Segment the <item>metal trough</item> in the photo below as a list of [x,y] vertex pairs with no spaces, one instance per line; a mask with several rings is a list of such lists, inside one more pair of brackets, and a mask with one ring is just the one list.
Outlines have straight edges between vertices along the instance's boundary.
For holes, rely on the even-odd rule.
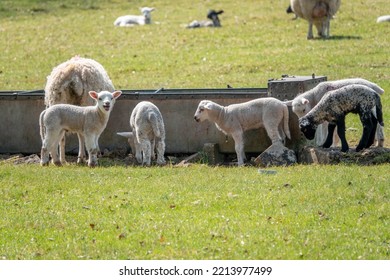
[[[283,86],[284,94],[281,98],[280,91],[273,89],[274,81],[269,81],[268,88],[236,88],[214,89],[169,89],[147,90],[122,90],[123,94],[116,103],[110,117],[108,124],[99,141],[99,148],[113,150],[119,148],[129,149],[126,139],[117,135],[117,132],[130,131],[129,122],[130,113],[138,102],[145,100],[153,102],[160,110],[163,116],[166,129],[166,153],[170,154],[181,153],[192,153],[202,150],[204,143],[218,143],[222,153],[234,153],[234,142],[231,137],[227,138],[211,122],[196,123],[193,118],[196,109],[200,101],[204,99],[212,100],[222,105],[245,102],[257,98],[272,96],[282,99],[292,99],[298,94],[313,87],[327,78],[299,77],[292,81],[285,80],[292,85],[298,80],[305,85],[300,92],[293,85],[291,92],[288,85]],[[40,152],[41,144],[38,121],[39,115],[44,108],[44,90],[35,91],[0,91],[0,109],[2,113],[0,124],[0,153],[23,153],[27,154]],[[264,129],[250,130],[245,135],[245,152],[262,152],[271,144]],[[295,150],[301,138],[296,117],[290,110],[290,117],[289,121],[292,139],[286,143],[288,147]],[[67,140],[66,151],[76,153],[78,149],[78,143],[76,135],[71,135]],[[280,80],[274,80],[278,89]]]

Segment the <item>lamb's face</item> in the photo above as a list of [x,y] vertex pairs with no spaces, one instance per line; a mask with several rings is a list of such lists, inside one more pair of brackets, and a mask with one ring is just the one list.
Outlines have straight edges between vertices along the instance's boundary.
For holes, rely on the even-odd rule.
[[317,125],[313,124],[307,117],[303,117],[299,119],[299,126],[301,131],[305,136],[306,138],[310,140],[314,139],[316,130],[317,129]]
[[98,93],[94,91],[90,91],[89,93],[92,98],[96,100],[99,108],[102,112],[110,113],[112,109],[116,99],[120,96],[122,92],[120,91],[116,91],[112,93],[108,91],[102,91]]
[[194,116],[194,119],[198,122],[202,122],[207,119],[207,108],[210,106],[209,101],[205,101],[205,100],[200,102]]
[[308,100],[306,99],[302,100],[294,100],[292,103],[292,111],[300,118],[306,115],[311,109],[311,107]]

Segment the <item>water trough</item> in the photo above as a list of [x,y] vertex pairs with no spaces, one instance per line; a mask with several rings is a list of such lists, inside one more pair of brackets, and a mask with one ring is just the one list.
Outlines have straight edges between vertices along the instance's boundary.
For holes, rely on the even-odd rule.
[[[199,102],[204,99],[212,100],[223,105],[245,102],[257,98],[271,96],[283,100],[288,100],[326,80],[324,76],[315,77],[309,76],[290,77],[268,81],[268,88],[234,88],[212,89],[172,89],[132,90],[122,90],[123,94],[116,103],[107,126],[99,141],[100,148],[111,150],[129,148],[126,139],[117,135],[117,131],[130,131],[129,122],[130,113],[138,102],[146,100],[153,102],[160,110],[163,116],[166,128],[166,154],[185,153],[192,153],[202,150],[204,143],[218,143],[221,153],[234,153],[234,143],[231,137],[227,138],[210,122],[197,123],[192,119]],[[0,91],[0,108],[2,115],[0,126],[0,153],[19,153],[28,154],[40,152],[41,143],[38,120],[40,112],[45,109],[43,89],[34,91]],[[246,152],[258,153],[263,151],[271,144],[264,129],[250,130],[245,135],[245,142]],[[296,116],[290,111],[290,118],[289,123],[292,136],[291,140],[287,142],[287,147],[295,150],[301,139]],[[67,143],[66,147],[68,152],[77,152],[78,146],[77,136],[73,135],[67,138]]]

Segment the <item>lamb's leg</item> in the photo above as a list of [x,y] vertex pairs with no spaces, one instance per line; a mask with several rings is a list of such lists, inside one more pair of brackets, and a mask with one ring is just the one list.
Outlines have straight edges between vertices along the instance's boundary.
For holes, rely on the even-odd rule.
[[360,116],[360,117],[363,127],[363,131],[362,136],[356,148],[356,152],[360,151],[367,147],[368,144],[369,146],[370,138],[371,138],[373,133],[372,132],[374,129],[373,123],[371,117],[363,116],[364,115]]
[[313,27],[313,23],[314,22],[310,21],[309,22],[308,30],[307,39],[313,39],[313,30],[312,32]]
[[151,139],[151,159],[154,160],[156,159],[155,148],[156,150],[156,142],[154,138],[152,141]]
[[377,127],[380,126],[375,116],[373,115],[371,115],[371,119],[372,127],[369,137],[368,142],[365,148],[368,148],[374,144],[376,135]]
[[82,134],[78,134],[79,146],[79,152],[77,162],[77,164],[81,164],[85,163],[85,156],[86,158],[85,149],[85,143],[84,136]]
[[64,131],[57,134],[57,131],[49,130],[46,131],[45,139],[44,139],[41,151],[42,158],[41,161],[41,165],[47,165],[49,160],[49,158],[47,152],[50,152],[52,159],[53,164],[60,166],[62,165],[58,156],[58,147],[59,143],[64,135]]
[[232,136],[235,143],[235,150],[237,155],[238,165],[240,166],[244,165],[245,160],[246,162],[246,157],[244,152],[244,148],[243,133],[241,130],[240,132],[233,133]]
[[[349,149],[348,143],[347,143],[345,135],[345,116],[340,116],[336,123],[337,127],[337,133],[340,139],[341,143],[341,151],[343,152],[347,152]],[[332,136],[333,135],[329,136],[332,137]]]
[[336,127],[336,124],[332,123],[328,123],[327,128],[328,126],[328,131],[326,139],[323,145],[321,146],[324,148],[328,148],[332,145],[333,141],[333,137],[334,131]]
[[59,147],[60,151],[60,160],[62,164],[66,164],[65,151],[65,139],[66,141],[65,137],[66,139],[65,133],[64,133],[61,138]]
[[152,165],[151,164],[151,145],[150,141],[143,139],[141,139],[140,146],[142,151],[143,157],[142,164],[148,166]]
[[[157,148],[157,164],[162,165],[164,165],[166,163],[164,158],[165,146],[165,142],[160,139],[157,139],[156,150]],[[153,153],[155,152],[152,149]]]
[[93,167],[97,166],[98,162],[97,157],[98,152],[98,148],[96,146],[96,141],[97,136],[93,135],[89,135],[85,137],[85,145],[88,152],[88,165],[89,167]]

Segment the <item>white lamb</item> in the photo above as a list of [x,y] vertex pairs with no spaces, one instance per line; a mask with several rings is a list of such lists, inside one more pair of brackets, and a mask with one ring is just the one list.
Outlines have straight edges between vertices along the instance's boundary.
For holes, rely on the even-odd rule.
[[[341,141],[341,151],[346,153],[349,149],[345,136],[345,118],[348,113],[358,113],[363,126],[363,134],[355,150],[358,151],[370,147],[374,142],[375,132],[377,125],[384,126],[383,121],[382,106],[380,96],[372,89],[364,85],[352,84],[332,91],[325,95],[315,107],[307,114],[299,119],[299,125],[306,138],[313,139],[318,125],[325,121],[329,122],[329,133],[323,147],[328,148],[331,146],[333,133],[337,125],[337,133]],[[376,114],[372,113],[374,107]]]
[[308,30],[307,39],[313,39],[313,33],[312,28],[313,24],[316,26],[319,36],[327,38],[329,37],[330,21],[339,9],[342,0],[290,0],[290,5],[292,10],[297,16],[306,20],[309,22],[309,26]]
[[[47,82],[45,88],[45,102],[46,108],[56,104],[69,104],[81,106],[88,105],[93,105],[93,100],[88,98],[88,92],[91,91],[114,91],[114,87],[107,73],[101,64],[94,60],[77,56],[75,56],[69,60],[55,67],[47,78]],[[85,158],[84,139],[78,134],[79,142],[78,164],[84,162]],[[65,155],[65,137],[62,138],[60,145],[60,160],[62,164],[66,164]]]
[[116,19],[114,23],[115,26],[131,26],[140,25],[151,24],[151,12],[155,10],[156,9],[148,7],[144,7],[140,9],[142,14],[143,15],[129,15],[121,16]]
[[257,128],[264,127],[272,143],[280,142],[284,143],[286,136],[291,139],[289,127],[288,123],[289,119],[288,107],[282,102],[274,98],[259,98],[243,103],[230,105],[225,107],[208,100],[204,100],[200,102],[193,118],[199,123],[207,119],[215,123],[217,128],[227,135],[231,135],[234,139],[236,152],[238,161],[238,165],[243,165],[246,158],[244,151],[244,140],[243,135],[244,131]]
[[[315,87],[299,95],[291,101],[285,103],[292,106],[292,110],[299,118],[305,115],[329,92],[333,90],[341,88],[348,85],[358,84],[359,85],[364,85],[372,89],[380,95],[384,93],[384,91],[381,87],[376,84],[364,79],[360,78],[353,78],[349,79],[346,79],[331,81],[322,82]],[[316,135],[316,141],[317,145],[322,145],[325,140],[327,136],[327,127],[326,123],[318,127],[318,131]],[[384,130],[382,126],[378,126],[376,136],[377,142],[377,146],[383,147],[384,141]]]
[[58,146],[59,142],[64,136],[65,132],[69,131],[77,133],[84,138],[89,157],[88,162],[88,166],[93,167],[97,165],[98,143],[98,139],[105,128],[116,99],[121,95],[121,91],[116,91],[112,93],[107,91],[102,91],[99,93],[90,90],[89,95],[96,100],[96,106],[91,106],[83,107],[67,104],[57,104],[48,108],[41,113],[39,120],[42,143],[41,156],[41,166],[48,165],[49,161],[49,153],[51,154],[53,163],[58,166],[62,165],[58,157]]
[[138,163],[148,166],[151,166],[151,159],[155,160],[155,149],[157,154],[157,164],[162,165],[166,163],[164,158],[165,146],[165,128],[162,116],[157,106],[150,102],[146,101],[139,102],[132,112],[130,118],[130,127],[132,128],[132,132],[119,132],[118,134],[127,138],[133,153],[136,157]]

